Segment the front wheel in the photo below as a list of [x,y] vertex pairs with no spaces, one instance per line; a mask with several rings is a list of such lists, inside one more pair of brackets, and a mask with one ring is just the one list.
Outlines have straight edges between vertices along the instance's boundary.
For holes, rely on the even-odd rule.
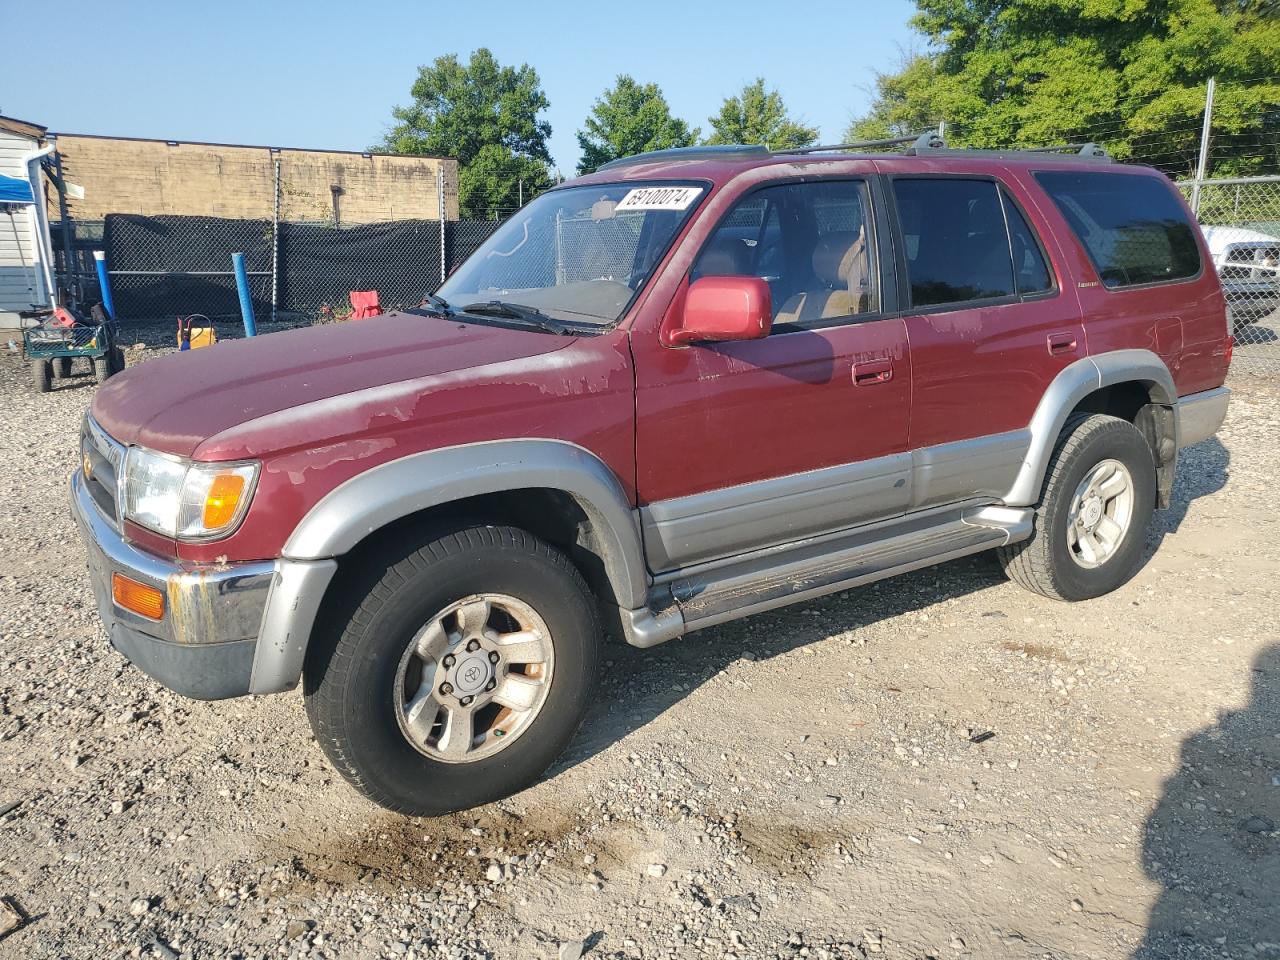
[[412,815],[437,815],[497,800],[532,784],[569,744],[594,690],[599,633],[593,599],[580,575],[563,554],[523,530],[507,527],[473,526],[437,537],[385,567],[371,588],[356,587],[337,623],[313,640],[305,671],[305,706],[319,745],[340,773],[365,796],[389,809]]
[[1067,420],[1049,466],[1042,503],[1035,516],[1032,537],[997,551],[1006,574],[1021,586],[1051,598],[1072,601],[1092,599],[1117,589],[1134,575],[1142,557],[1146,531],[1154,509],[1157,478],[1152,451],[1141,431],[1125,420],[1103,415],[1077,414]]

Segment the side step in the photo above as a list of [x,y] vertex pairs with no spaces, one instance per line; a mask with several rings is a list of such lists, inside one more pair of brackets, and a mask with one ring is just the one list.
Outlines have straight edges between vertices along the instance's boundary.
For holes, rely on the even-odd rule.
[[1033,509],[992,506],[951,507],[895,519],[793,545],[784,551],[772,550],[713,567],[679,572],[662,586],[662,595],[651,598],[651,609],[667,608],[660,617],[667,627],[644,635],[645,647],[688,632],[856,586],[1025,539],[1031,534]]

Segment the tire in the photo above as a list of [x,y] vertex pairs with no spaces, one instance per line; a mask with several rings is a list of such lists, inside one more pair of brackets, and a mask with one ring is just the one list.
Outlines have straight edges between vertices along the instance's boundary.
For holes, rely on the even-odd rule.
[[[1143,434],[1127,420],[1096,414],[1074,414],[1065,424],[1049,465],[1041,504],[1035,514],[1031,538],[997,550],[1002,565],[1009,578],[1028,590],[1056,600],[1077,601],[1095,598],[1119,588],[1138,571],[1145,545],[1145,535],[1154,509],[1157,480],[1153,454]],[[1110,500],[1104,495],[1124,483],[1126,471],[1131,494],[1126,507],[1123,493]],[[1086,482],[1096,477],[1106,477],[1087,489],[1073,518],[1073,504]]]
[[100,385],[104,383],[113,374],[110,353],[92,359],[92,365],[96,383]]
[[30,360],[30,368],[34,387],[37,393],[48,393],[51,388],[51,362],[44,360]]
[[[324,619],[329,625],[312,639],[304,672],[304,702],[316,739],[329,760],[358,791],[383,807],[408,815],[439,815],[498,800],[531,785],[568,745],[593,697],[600,637],[594,599],[582,577],[563,554],[523,530],[511,527],[471,526],[451,532],[425,533],[422,546],[393,556],[347,585]],[[532,668],[495,664],[486,692],[497,682],[496,698],[517,670],[541,673],[541,681],[526,673],[515,685],[545,689],[539,706],[518,722],[500,703],[483,704],[488,693],[476,693],[473,731],[488,731],[452,741],[455,749],[473,751],[447,760],[446,732],[460,706],[465,667],[475,681],[476,657],[496,657],[496,650],[468,653],[465,614],[482,594],[503,599],[490,602],[496,618],[485,622],[478,613],[472,623],[498,624],[507,615],[502,603],[524,604],[545,631],[552,652],[547,662]],[[419,637],[433,634],[428,624],[453,624],[441,637],[461,633],[462,639],[439,649],[454,654],[418,659]],[[441,717],[434,725],[423,721],[420,730],[437,731],[433,748],[430,736],[410,741],[411,703],[429,703],[420,716]],[[495,708],[500,711],[488,729],[484,717]]]
[[65,379],[70,377],[72,368],[72,358],[59,358],[51,361],[52,371],[52,375],[54,379]]

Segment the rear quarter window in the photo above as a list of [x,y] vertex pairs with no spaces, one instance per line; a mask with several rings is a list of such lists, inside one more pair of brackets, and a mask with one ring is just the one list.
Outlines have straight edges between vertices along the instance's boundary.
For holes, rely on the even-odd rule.
[[1196,276],[1201,270],[1201,258],[1191,222],[1169,185],[1151,176],[1110,172],[1068,171],[1043,171],[1033,174],[1041,186],[1046,191],[1084,247],[1105,286],[1112,289],[1181,280]]

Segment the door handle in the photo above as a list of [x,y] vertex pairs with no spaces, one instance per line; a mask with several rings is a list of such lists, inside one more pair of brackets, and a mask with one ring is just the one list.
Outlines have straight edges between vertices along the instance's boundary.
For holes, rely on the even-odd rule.
[[1047,338],[1048,352],[1052,355],[1071,353],[1075,352],[1079,346],[1075,332],[1050,333]]
[[879,359],[854,363],[853,369],[853,381],[856,386],[886,383],[892,380],[893,372],[893,364],[891,359]]

